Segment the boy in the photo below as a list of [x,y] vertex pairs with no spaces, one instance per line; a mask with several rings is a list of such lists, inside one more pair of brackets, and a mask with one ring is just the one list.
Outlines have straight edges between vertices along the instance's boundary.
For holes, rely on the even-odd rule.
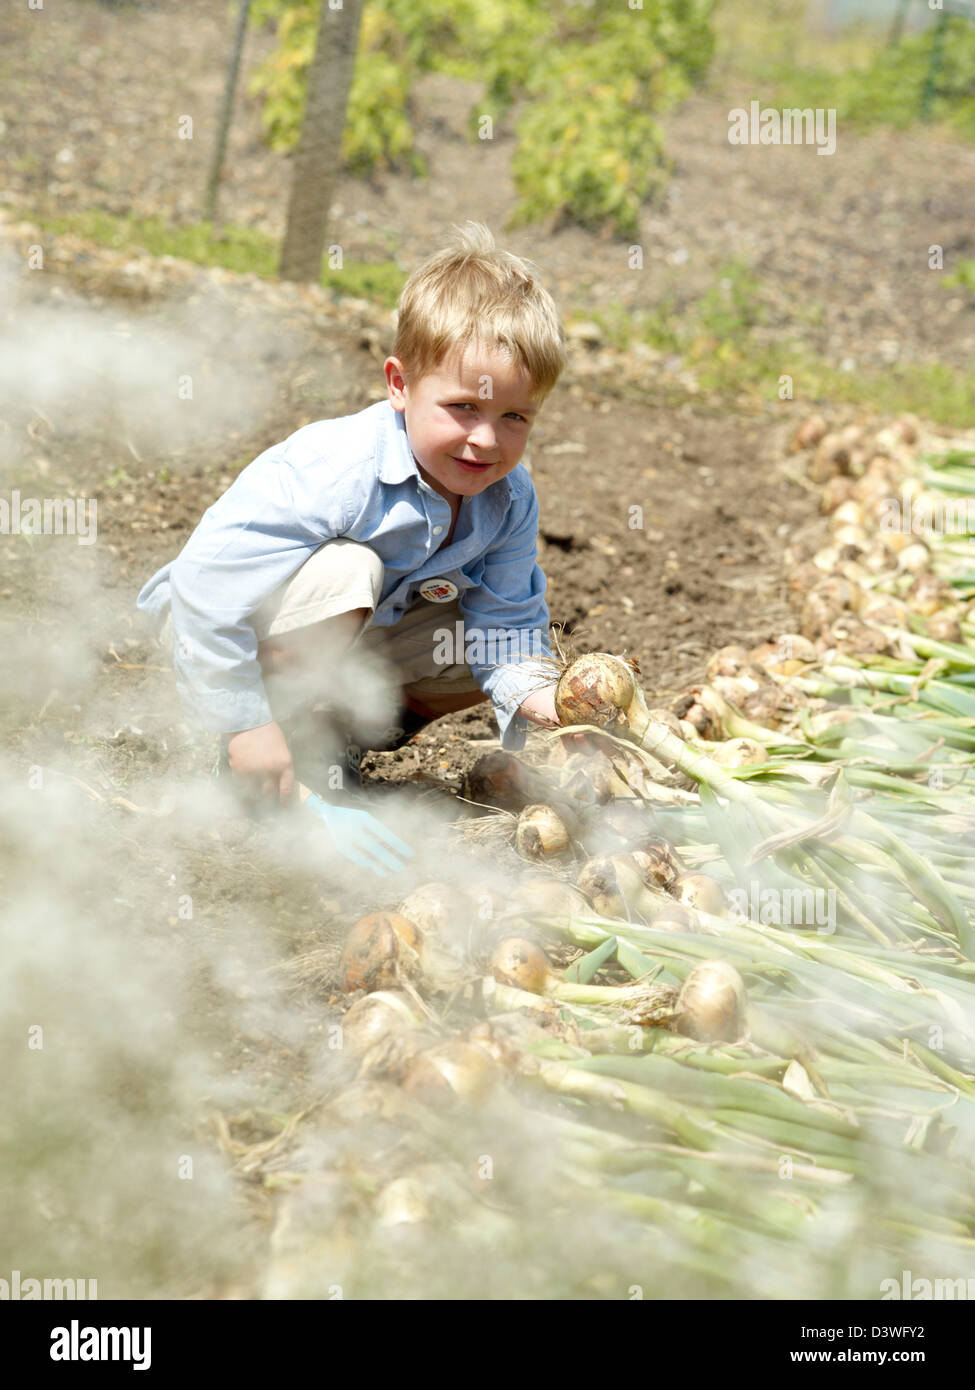
[[[400,710],[385,741],[364,735],[370,746],[398,746],[427,722],[491,697],[505,748],[522,747],[527,723],[556,727],[553,676],[538,660],[550,654],[544,576],[537,562],[538,503],[531,480],[520,460],[541,404],[565,367],[564,336],[555,305],[525,262],[497,248],[487,227],[469,222],[449,246],[414,272],[401,293],[394,353],[384,362],[388,398],[354,415],[310,424],[258,456],[207,512],[178,557],[149,580],[136,600],[173,642],[178,689],[185,704],[209,728],[224,735],[230,771],[263,797],[290,802],[297,780],[285,717],[353,683],[355,703],[368,694],[349,662],[380,660],[395,672]],[[309,797],[343,855],[381,875],[413,851],[362,806]],[[345,682],[334,672],[345,661]]]

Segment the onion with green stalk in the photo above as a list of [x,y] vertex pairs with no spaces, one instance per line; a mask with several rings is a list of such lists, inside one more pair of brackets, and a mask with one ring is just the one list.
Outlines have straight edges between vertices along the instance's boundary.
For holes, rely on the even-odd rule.
[[[634,676],[633,664],[608,654],[591,654],[573,661],[563,672],[556,687],[556,706],[561,722],[573,721],[577,728],[597,727],[614,736],[625,736],[679,767],[695,780],[734,803],[747,805],[759,829],[785,835],[784,849],[797,838],[806,839],[833,823],[830,817],[811,820],[800,813],[792,793],[774,811],[777,825],[772,822],[771,802],[728,773],[712,759],[685,744],[668,729],[653,722]],[[963,950],[975,959],[975,933],[960,902],[948,889],[940,875],[892,832],[856,807],[843,812],[874,839],[892,866],[907,874],[923,905],[958,938]],[[790,852],[786,859],[812,873],[814,882],[841,890],[833,874],[822,869],[807,855],[798,858]],[[764,797],[784,800],[781,790],[767,786]]]
[[490,963],[491,974],[499,984],[524,993],[541,995],[568,1004],[604,1006],[622,1019],[645,1026],[665,1026],[674,1020],[677,990],[670,985],[637,984],[626,986],[582,984],[562,979],[555,974],[545,953],[535,941],[528,937],[511,935],[497,944]]

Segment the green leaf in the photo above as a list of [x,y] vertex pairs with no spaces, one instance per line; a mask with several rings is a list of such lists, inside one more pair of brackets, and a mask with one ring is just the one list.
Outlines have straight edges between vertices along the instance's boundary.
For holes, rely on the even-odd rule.
[[617,939],[611,935],[594,949],[568,967],[563,973],[563,977],[566,981],[584,984],[590,983],[601,966],[612,957],[618,946]]
[[645,980],[652,974],[659,972],[661,967],[648,959],[638,950],[626,941],[617,938],[616,958],[619,964],[636,980]]

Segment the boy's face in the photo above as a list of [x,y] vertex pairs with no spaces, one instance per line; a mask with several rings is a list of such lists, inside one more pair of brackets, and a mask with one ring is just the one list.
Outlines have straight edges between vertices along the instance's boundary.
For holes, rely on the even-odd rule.
[[434,371],[407,384],[399,358],[389,357],[384,366],[392,406],[404,413],[408,438],[422,478],[447,500],[476,495],[512,471],[520,460],[539,406],[531,397],[532,382],[526,371],[497,350],[473,345],[459,358],[446,358]]

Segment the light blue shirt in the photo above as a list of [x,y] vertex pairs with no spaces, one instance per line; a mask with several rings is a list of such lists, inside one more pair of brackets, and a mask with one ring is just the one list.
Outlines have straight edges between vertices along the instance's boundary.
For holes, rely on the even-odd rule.
[[452,521],[449,504],[421,478],[408,439],[403,415],[384,400],[356,414],[309,424],[258,456],[208,510],[176,559],[157,572],[142,589],[136,603],[160,627],[171,610],[177,687],[185,706],[209,729],[226,734],[271,722],[251,616],[327,540],[344,536],[369,545],[384,563],[382,595],[370,624],[391,627],[405,614],[425,581],[444,577],[457,587],[467,642],[465,652],[476,683],[493,699],[504,748],[522,748],[529,723],[516,713],[523,698],[554,678],[532,658],[551,654],[545,577],[537,562],[538,502],[530,477],[523,464],[476,496],[463,498],[453,540],[439,549]]

